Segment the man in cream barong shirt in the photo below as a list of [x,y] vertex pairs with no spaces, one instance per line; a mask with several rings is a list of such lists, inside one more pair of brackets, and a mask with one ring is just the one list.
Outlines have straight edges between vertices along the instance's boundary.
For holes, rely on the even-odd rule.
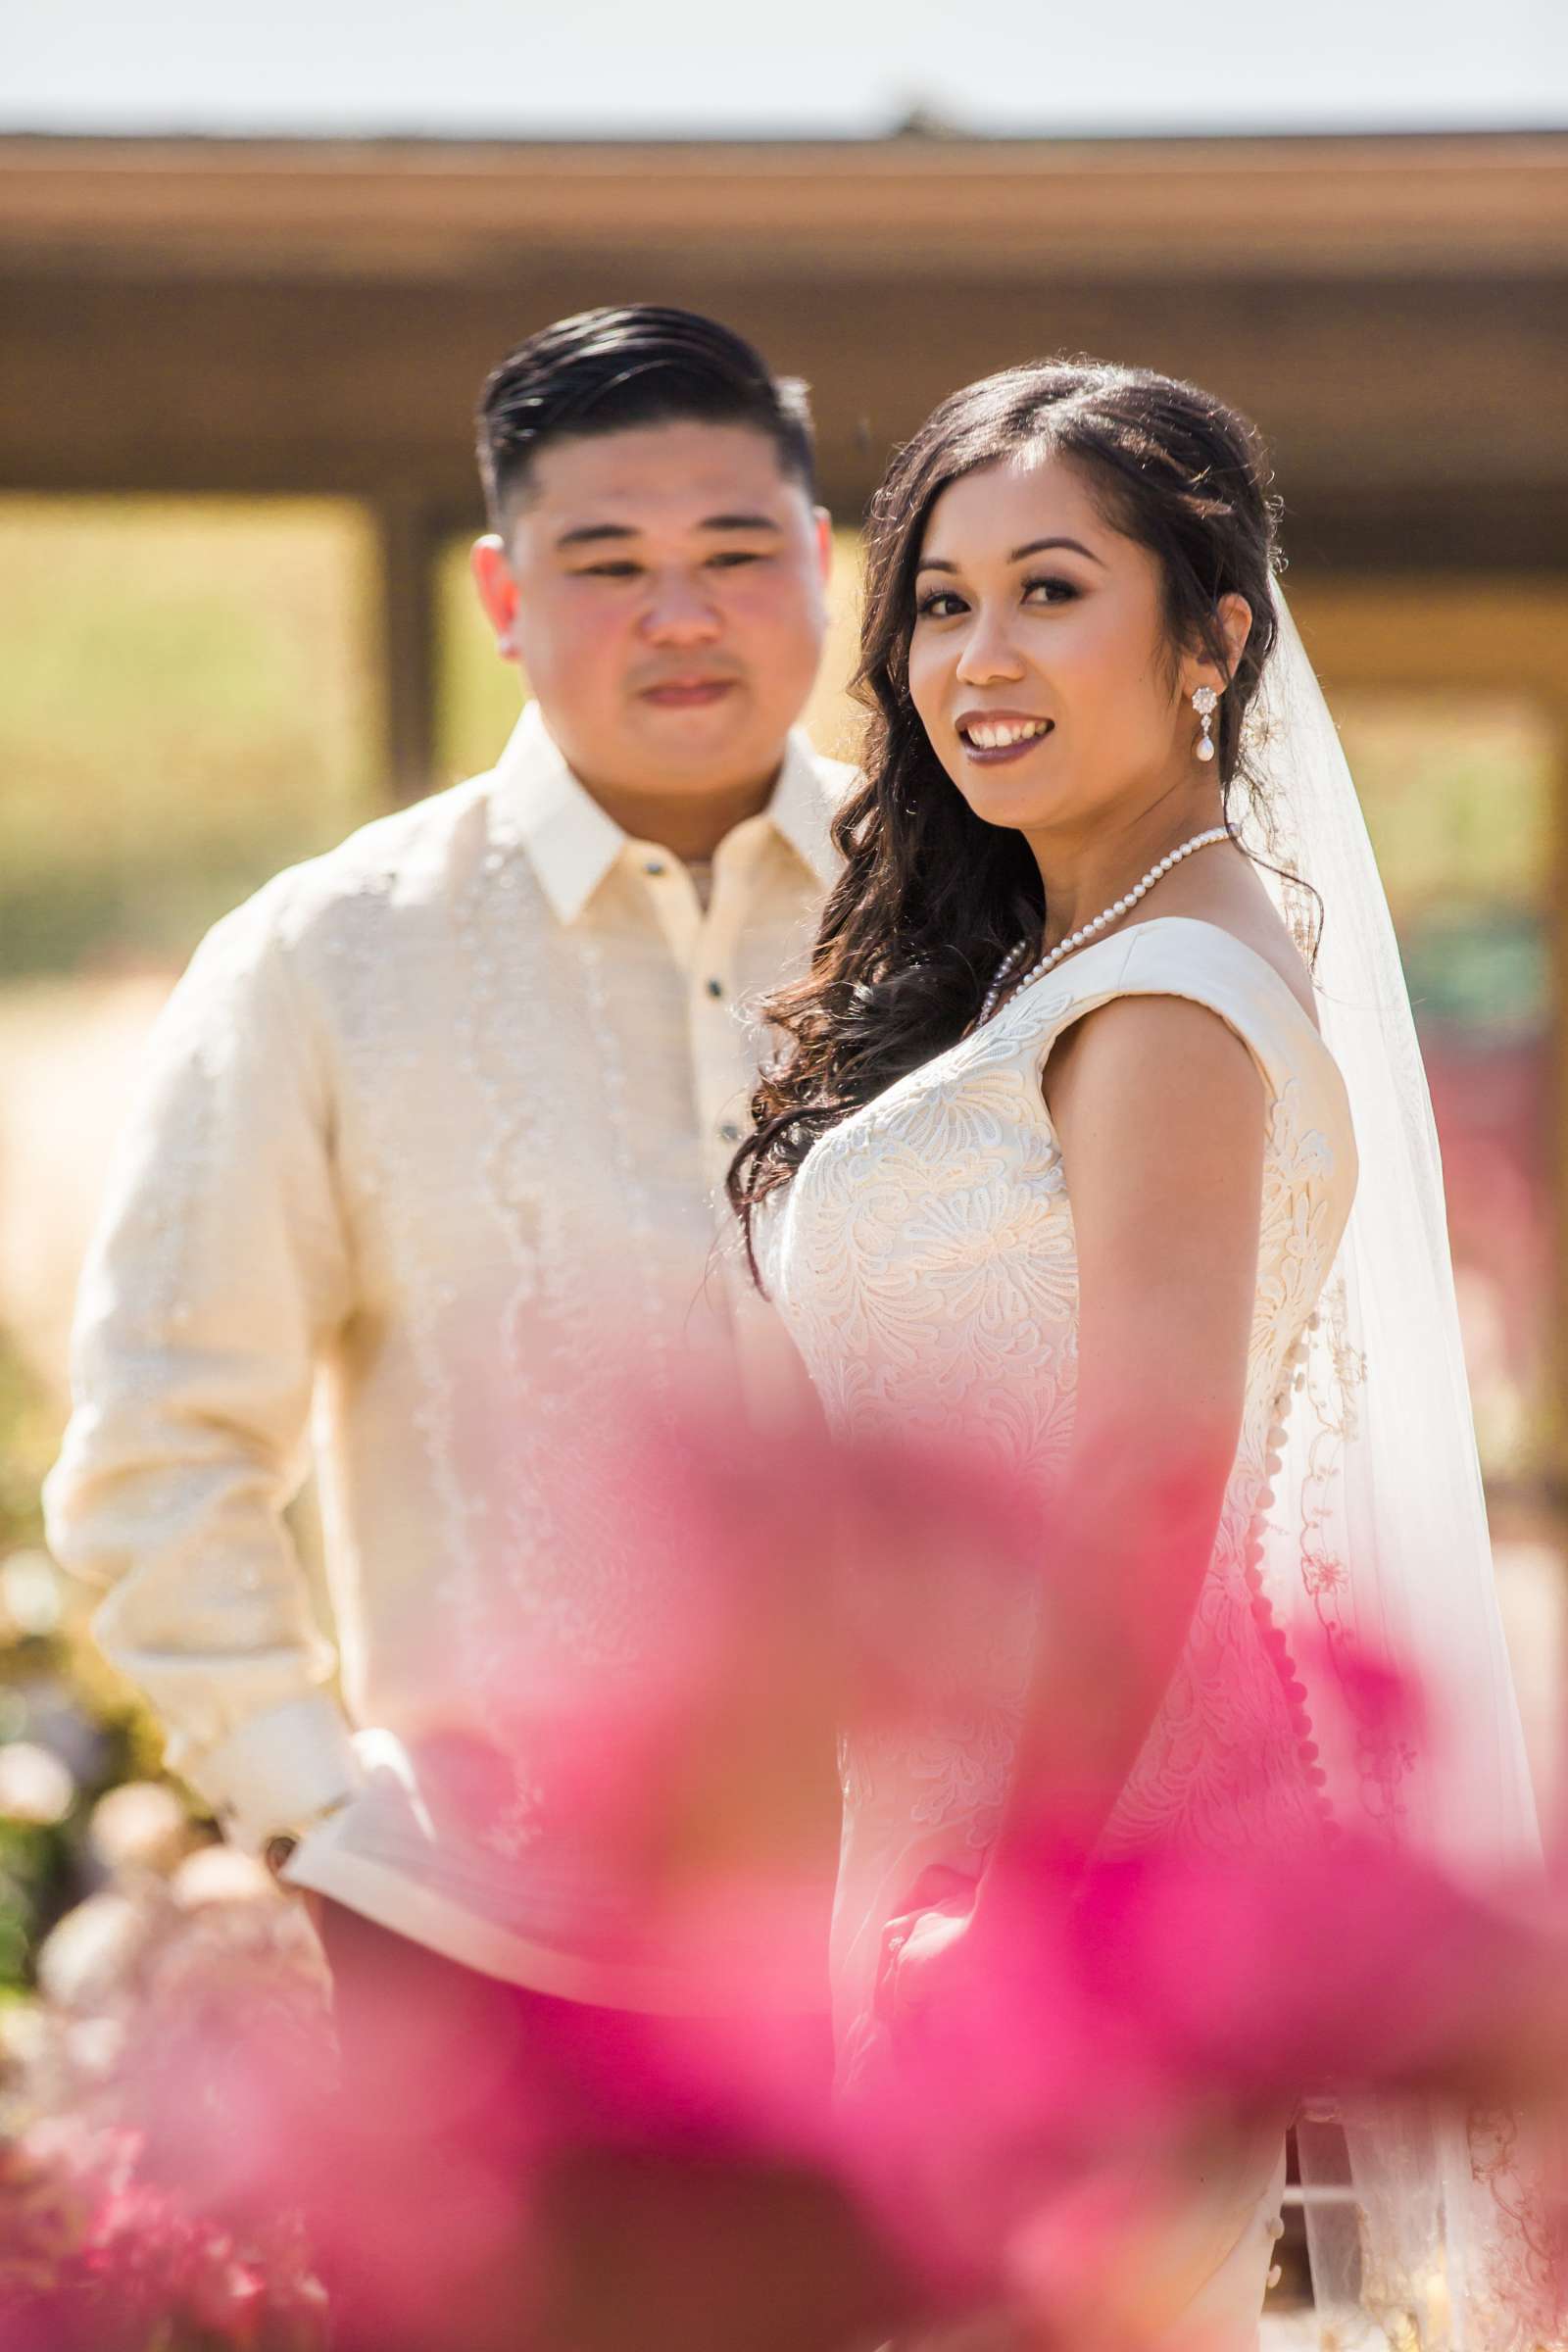
[[[643,1595],[544,1497],[583,1404],[634,1362],[647,1386],[678,1380],[689,1349],[724,1362],[755,1316],[723,1236],[721,1190],[762,1042],[748,1005],[805,958],[835,861],[827,826],[848,778],[794,729],[822,646],[826,520],[812,506],[805,396],[710,320],[641,307],[562,322],[498,368],[481,405],[481,454],[496,530],[476,551],[476,580],[503,653],[522,662],[536,694],[494,771],[370,825],[333,853],[281,875],[206,939],[163,1017],[80,1296],[74,1418],[48,1492],[50,1539],[67,1567],[110,1589],[94,1628],[169,1727],[169,1757],[239,1841],[279,1861],[287,1882],[469,1971],[570,2001],[677,2013],[698,2000],[680,1956],[643,1938],[528,1740],[525,1673],[553,1690],[635,1671]],[[313,1407],[344,1697],[281,1515],[305,1473]]]

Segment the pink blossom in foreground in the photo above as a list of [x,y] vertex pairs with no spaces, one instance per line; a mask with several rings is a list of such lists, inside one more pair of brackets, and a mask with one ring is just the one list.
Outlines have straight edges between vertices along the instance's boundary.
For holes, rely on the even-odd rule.
[[219,2228],[190,2189],[153,2187],[140,2174],[141,2148],[133,2133],[91,2131],[64,2122],[38,2129],[0,2151],[0,2349],[11,2352],[323,2352],[326,2340],[324,2298],[310,2270],[300,2223],[274,2214],[243,2241]]
[[[172,1968],[149,1984],[118,2089],[152,2206],[127,2192],[106,2240],[129,2273],[139,2232],[156,2249],[175,2205],[209,2244],[248,2245],[247,2227],[304,2205],[328,2273],[359,2276],[374,2325],[364,2347],[439,2346],[503,2278],[516,2326],[543,2312],[574,2352],[834,2343],[822,2314],[839,2313],[845,2337],[1001,2308],[1039,2345],[1131,2352],[1156,2306],[1136,2284],[1196,2169],[1285,2126],[1303,2091],[1557,2105],[1568,2078],[1568,1888],[1463,1893],[1416,1857],[1354,1838],[1223,1859],[1157,1842],[1114,1862],[1084,1852],[1085,1790],[1054,1814],[1048,1788],[933,1983],[872,2034],[837,2102],[775,2016],[824,2002],[834,1740],[845,1719],[919,1726],[937,1690],[960,1729],[967,1701],[965,1597],[974,1578],[1021,1590],[1050,1567],[1038,1499],[972,1458],[830,1446],[818,1434],[760,1445],[708,1399],[653,1429],[607,1394],[550,1506],[651,1603],[637,1654],[580,1682],[543,1673],[537,1628],[492,1661],[482,1711],[454,1688],[450,1732],[422,1756],[453,1823],[490,1827],[511,1785],[514,1749],[542,1753],[566,1835],[518,1852],[519,1901],[539,1851],[564,1873],[591,1854],[602,1933],[633,1952],[677,1949],[699,2017],[659,2023],[629,2043],[608,2107],[582,2101],[582,2021],[564,2014],[515,2103],[497,2114],[494,2047],[400,2001],[361,1995],[356,2109],[323,2112],[319,2068],[279,2030],[276,2007],[238,1964],[205,1982]],[[258,2286],[248,2257],[205,2254],[186,2272],[239,2343]],[[1387,1660],[1349,1663],[1356,1709],[1408,1726],[1415,1701]],[[724,2246],[747,2257],[726,2279]]]

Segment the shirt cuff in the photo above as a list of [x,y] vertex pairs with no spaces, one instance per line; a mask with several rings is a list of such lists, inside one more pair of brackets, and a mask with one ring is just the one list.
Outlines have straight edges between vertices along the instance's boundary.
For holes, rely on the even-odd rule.
[[334,1699],[317,1692],[270,1709],[246,1722],[209,1753],[188,1777],[216,1813],[231,1841],[254,1854],[275,1834],[301,1830],[347,1801],[357,1791],[363,1777],[357,1764],[348,1723]]

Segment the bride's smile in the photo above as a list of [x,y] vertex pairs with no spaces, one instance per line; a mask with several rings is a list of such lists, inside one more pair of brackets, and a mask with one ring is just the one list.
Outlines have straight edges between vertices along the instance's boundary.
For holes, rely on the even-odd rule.
[[956,723],[959,741],[970,760],[985,764],[993,764],[1021,756],[1043,740],[1054,729],[1053,720],[1013,712],[977,710],[961,713]]

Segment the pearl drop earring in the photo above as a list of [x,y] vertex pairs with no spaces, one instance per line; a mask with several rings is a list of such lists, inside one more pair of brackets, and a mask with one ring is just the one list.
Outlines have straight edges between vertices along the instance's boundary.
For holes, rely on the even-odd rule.
[[1197,757],[1200,761],[1209,762],[1215,758],[1215,747],[1211,737],[1212,715],[1217,707],[1219,698],[1215,688],[1204,684],[1194,692],[1191,699],[1193,708],[1200,715],[1201,723],[1201,736],[1195,748]]

